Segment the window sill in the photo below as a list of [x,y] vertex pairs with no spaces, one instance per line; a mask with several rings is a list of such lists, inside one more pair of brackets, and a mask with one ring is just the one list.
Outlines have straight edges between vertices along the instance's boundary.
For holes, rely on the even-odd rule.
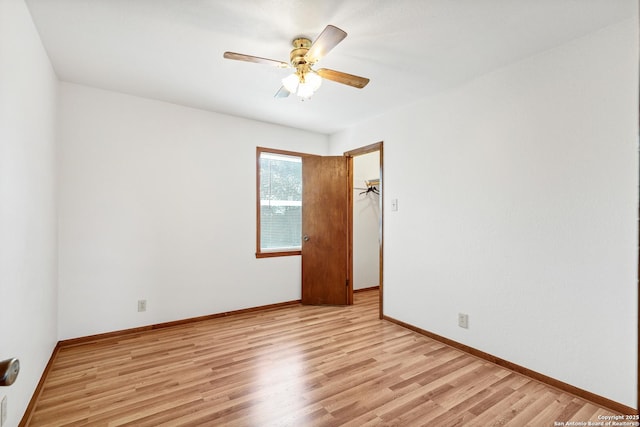
[[257,259],[258,258],[266,258],[277,257],[288,256],[301,255],[301,250],[297,250],[293,251],[273,252],[258,252],[255,254]]

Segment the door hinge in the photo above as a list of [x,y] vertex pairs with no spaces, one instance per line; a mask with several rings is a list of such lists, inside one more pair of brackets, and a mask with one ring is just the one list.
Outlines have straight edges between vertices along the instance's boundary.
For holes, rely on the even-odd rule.
[[349,280],[347,277],[346,282],[346,287],[350,286],[349,285]]

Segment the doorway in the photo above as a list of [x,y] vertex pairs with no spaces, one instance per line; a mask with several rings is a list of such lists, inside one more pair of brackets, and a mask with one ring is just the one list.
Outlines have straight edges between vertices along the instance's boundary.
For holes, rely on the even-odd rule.
[[[349,275],[351,279],[353,292],[378,287],[379,291],[379,319],[383,317],[383,196],[382,188],[383,166],[383,142],[379,142],[343,153],[349,158],[350,182],[350,204],[351,220],[349,226],[349,239],[350,257]],[[351,293],[349,303],[353,304],[353,293]]]

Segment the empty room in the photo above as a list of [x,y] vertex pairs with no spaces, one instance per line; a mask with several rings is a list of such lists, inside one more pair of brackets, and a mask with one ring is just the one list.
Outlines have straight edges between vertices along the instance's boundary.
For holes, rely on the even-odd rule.
[[453,426],[503,426],[638,425],[639,126],[639,6],[637,0],[332,0],[322,1],[288,0],[0,0],[0,426]]

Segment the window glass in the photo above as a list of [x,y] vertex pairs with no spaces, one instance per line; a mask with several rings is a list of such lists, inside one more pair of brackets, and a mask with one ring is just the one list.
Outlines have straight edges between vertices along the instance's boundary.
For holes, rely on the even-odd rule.
[[258,149],[258,160],[259,215],[258,224],[258,254],[283,255],[299,253],[301,246],[302,177],[302,156],[288,153]]

